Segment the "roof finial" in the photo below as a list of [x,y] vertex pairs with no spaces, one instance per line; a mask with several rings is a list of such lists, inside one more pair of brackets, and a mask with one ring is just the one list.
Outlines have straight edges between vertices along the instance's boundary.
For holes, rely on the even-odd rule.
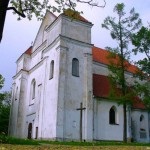
[[31,46],[33,46],[33,40],[31,43]]

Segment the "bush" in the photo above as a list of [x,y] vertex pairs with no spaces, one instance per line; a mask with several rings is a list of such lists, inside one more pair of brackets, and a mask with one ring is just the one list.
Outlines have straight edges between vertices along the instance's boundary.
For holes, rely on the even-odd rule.
[[3,131],[0,135],[0,144],[4,143],[8,143],[8,136],[6,136],[6,135]]
[[13,137],[6,136],[3,132],[3,134],[0,134],[0,144],[3,144],[1,143],[6,144],[16,144],[19,145],[17,144],[22,145],[39,145],[39,142],[34,140],[24,139],[20,139]]

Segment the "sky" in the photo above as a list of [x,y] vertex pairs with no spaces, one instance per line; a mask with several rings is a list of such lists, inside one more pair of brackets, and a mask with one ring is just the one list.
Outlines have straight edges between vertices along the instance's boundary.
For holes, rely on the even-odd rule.
[[[12,10],[7,12],[3,34],[3,38],[0,44],[0,73],[5,79],[4,87],[0,90],[3,91],[9,91],[11,90],[12,82],[13,82],[12,77],[15,75],[16,71],[16,61],[22,53],[24,53],[27,48],[31,46],[32,42],[33,43],[41,23],[41,22],[34,18],[30,21],[26,19],[22,19],[21,21],[17,21],[17,16],[12,14]],[[107,46],[114,47],[115,43],[111,38],[110,35],[109,31],[101,27],[101,25],[106,17],[109,16],[114,16],[113,9],[116,3],[124,3],[126,12],[129,12],[134,6],[135,10],[135,11],[139,13],[143,23],[146,27],[148,25],[147,22],[150,22],[150,0],[117,0],[106,0],[106,4],[105,8],[100,8],[92,7],[82,4],[81,4],[77,6],[78,10],[82,10],[84,13],[82,16],[88,20],[93,23],[92,32],[92,44],[93,44],[98,47],[103,48]],[[102,4],[102,0],[96,0],[101,4]],[[138,56],[138,59],[140,59],[140,56]],[[137,59],[135,56],[133,59]]]

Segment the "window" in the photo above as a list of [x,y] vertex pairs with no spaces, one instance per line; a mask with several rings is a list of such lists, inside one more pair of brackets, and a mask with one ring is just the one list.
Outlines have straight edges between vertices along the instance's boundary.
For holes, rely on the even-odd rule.
[[18,86],[16,89],[15,96],[15,100],[19,99],[18,98]]
[[144,116],[142,114],[140,117],[140,121],[141,123],[144,119]]
[[78,77],[79,77],[79,60],[77,58],[73,58],[72,63],[72,75]]
[[54,75],[54,60],[52,60],[50,64],[50,70],[49,79],[52,79]]
[[143,115],[141,115],[140,118],[140,130],[145,131],[145,119]]
[[146,125],[145,127],[146,123],[145,120],[144,115],[141,115],[140,118],[140,138],[143,138],[141,139],[147,138],[146,129]]
[[112,107],[111,108],[109,112],[109,124],[117,124],[116,121],[116,107],[114,106]]
[[31,95],[32,99],[35,99],[35,95],[36,87],[36,83],[35,79],[33,79],[31,85]]
[[38,127],[36,127],[35,133],[36,131],[35,135],[35,139],[39,138],[38,137]]

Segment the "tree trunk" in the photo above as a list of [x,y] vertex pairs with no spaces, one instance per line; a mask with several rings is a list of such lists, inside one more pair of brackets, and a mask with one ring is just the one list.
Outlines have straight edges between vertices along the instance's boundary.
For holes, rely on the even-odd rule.
[[0,43],[2,38],[4,26],[6,14],[8,5],[10,0],[0,0]]

